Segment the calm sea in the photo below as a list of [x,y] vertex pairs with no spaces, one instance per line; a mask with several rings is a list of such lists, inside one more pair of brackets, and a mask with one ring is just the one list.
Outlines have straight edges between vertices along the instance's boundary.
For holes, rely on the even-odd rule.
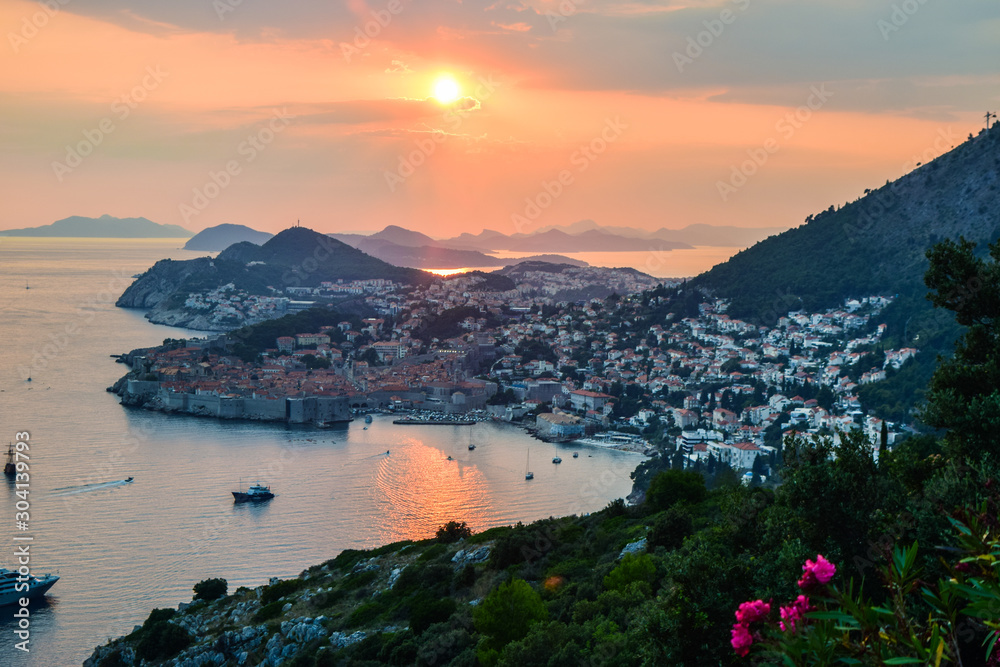
[[[57,571],[62,577],[44,602],[31,608],[30,654],[15,651],[13,607],[0,608],[0,665],[78,666],[97,644],[129,631],[154,609],[190,600],[192,584],[208,577],[226,577],[231,587],[260,585],[273,576],[289,577],[348,548],[369,547],[397,540],[430,537],[438,525],[453,519],[466,521],[475,529],[595,510],[630,492],[629,472],[641,461],[638,455],[582,447],[578,460],[571,457],[571,448],[537,442],[511,426],[480,424],[473,427],[397,426],[380,416],[366,429],[363,421],[326,431],[251,423],[229,423],[123,409],[106,390],[126,369],[108,356],[192,333],[150,324],[139,313],[112,306],[132,277],[163,257],[186,259],[200,254],[178,250],[179,242],[1,238],[0,245],[0,443],[5,447],[18,431],[30,432],[30,530],[15,531],[15,489],[11,482],[0,482],[0,566],[14,567],[14,535],[32,535],[31,566],[34,572]],[[230,491],[258,478],[271,484],[278,497],[263,506],[234,506]],[[535,480],[523,480],[529,457]],[[557,453],[565,461],[559,466],[549,462]]]
[[[564,256],[586,262],[592,266],[621,268],[630,267],[659,278],[686,278],[693,277],[727,260],[740,251],[740,247],[698,246],[690,249],[662,250],[652,247],[648,251],[638,252],[602,252],[558,253]],[[498,267],[467,267],[460,269],[427,269],[442,276],[471,270],[495,271]],[[520,258],[532,256],[539,253],[513,252],[501,251],[495,256],[503,258]]]

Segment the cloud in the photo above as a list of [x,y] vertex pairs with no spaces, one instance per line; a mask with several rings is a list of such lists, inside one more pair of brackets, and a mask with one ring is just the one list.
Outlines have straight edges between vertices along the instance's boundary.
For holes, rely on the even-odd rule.
[[385,69],[385,73],[392,74],[408,74],[413,72],[408,65],[401,60],[393,59],[391,65]]
[[397,122],[414,121],[435,117],[447,118],[451,115],[468,113],[482,108],[480,102],[472,97],[464,97],[446,106],[431,98],[424,99],[396,98],[377,100],[358,100],[319,105],[311,105],[304,110],[300,109],[296,116],[299,123],[326,125],[332,124],[357,125],[379,122]]
[[[968,1],[920,3],[913,15],[895,16],[893,3],[858,0],[635,0],[444,0],[436,4],[400,0],[402,9],[383,26],[366,52],[375,55],[375,48],[391,63],[387,73],[407,73],[407,62],[433,62],[442,58],[442,40],[447,60],[478,72],[506,70],[533,87],[570,90],[622,90],[668,97],[722,89],[763,104],[777,104],[787,97],[786,88],[821,81],[907,81],[931,97],[916,106],[948,106],[947,90],[915,83],[920,77],[991,76],[1000,55],[1000,4]],[[296,39],[353,43],[356,29],[386,12],[388,0],[355,0],[349,4],[315,0],[303,0],[292,5],[230,0],[218,0],[234,7],[220,18],[207,0],[73,0],[64,10],[124,23],[137,30],[165,30],[165,25],[191,31],[234,33],[242,40]],[[886,99],[874,98],[869,108],[874,111],[889,108]],[[679,72],[674,54],[682,54],[692,60]],[[901,23],[886,39],[883,23]]]

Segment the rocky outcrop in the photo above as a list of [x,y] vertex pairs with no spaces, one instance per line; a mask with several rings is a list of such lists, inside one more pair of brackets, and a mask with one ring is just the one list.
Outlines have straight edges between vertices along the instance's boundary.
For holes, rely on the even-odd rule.
[[[424,602],[423,579],[431,572],[449,579],[452,573],[474,567],[483,572],[494,542],[470,544],[464,540],[451,544],[440,544],[433,540],[403,542],[370,552],[346,551],[336,558],[302,572],[297,578],[281,581],[273,577],[267,586],[237,589],[232,595],[215,600],[179,604],[176,613],[159,609],[142,625],[137,625],[131,634],[96,648],[83,667],[166,665],[177,667],[202,667],[231,666],[276,667],[303,664],[354,664],[343,662],[354,646],[368,639],[413,637],[411,626],[388,615],[397,603],[406,608]],[[160,653],[153,661],[144,660],[154,642],[147,641],[156,623],[176,626],[188,633],[184,648]],[[471,580],[451,592],[459,607],[474,604],[478,599]],[[466,610],[456,622],[457,627],[471,627],[471,618]]]

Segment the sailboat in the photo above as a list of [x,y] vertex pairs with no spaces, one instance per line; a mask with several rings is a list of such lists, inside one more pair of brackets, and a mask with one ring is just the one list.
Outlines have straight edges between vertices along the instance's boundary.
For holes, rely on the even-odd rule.
[[470,437],[469,435],[470,442],[467,449],[471,451],[476,449],[476,445],[472,442],[472,428],[470,425]]
[[16,473],[16,468],[14,460],[14,449],[12,444],[10,444],[7,454],[7,460],[4,467],[4,474],[9,477],[14,477]]
[[526,467],[525,480],[532,480],[534,476],[533,473],[529,470],[530,466],[530,448],[527,453],[526,463]]

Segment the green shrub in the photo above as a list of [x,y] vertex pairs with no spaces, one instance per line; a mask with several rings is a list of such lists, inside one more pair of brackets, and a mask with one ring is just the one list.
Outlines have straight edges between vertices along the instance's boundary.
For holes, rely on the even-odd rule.
[[280,614],[284,604],[282,601],[278,600],[262,606],[255,615],[255,621],[262,622],[275,618]]
[[149,616],[144,623],[141,630],[145,630],[160,622],[166,621],[172,618],[178,612],[171,608],[157,608],[152,610]]
[[513,641],[519,640],[526,636],[532,624],[548,619],[548,611],[540,595],[524,580],[516,579],[501,585],[486,596],[473,612],[473,617],[476,630],[485,636],[478,652],[481,663],[488,666],[495,663],[503,647]]
[[99,667],[125,667],[125,663],[122,658],[120,651],[116,650],[103,658],[99,664]]
[[656,574],[656,565],[651,555],[647,554],[636,555],[629,553],[624,556],[621,561],[604,579],[604,586],[610,590],[623,590],[633,583],[642,583],[651,584]]
[[148,627],[144,627],[141,638],[136,648],[136,654],[141,658],[148,661],[167,659],[173,656],[192,644],[192,637],[186,629],[168,621],[157,621]]
[[690,513],[679,507],[672,507],[656,519],[648,534],[648,549],[651,551],[657,547],[663,547],[669,550],[679,548],[683,543],[684,538],[693,533],[693,519]]
[[439,543],[432,546],[426,550],[418,557],[417,561],[426,561],[433,560],[447,552],[447,548],[443,543]]
[[280,581],[266,588],[261,597],[261,602],[263,606],[282,598],[302,588],[306,583],[300,579],[289,579]]
[[347,621],[347,627],[356,628],[368,624],[374,620],[383,613],[387,609],[382,602],[376,601],[363,604],[356,608],[350,615]]
[[466,565],[455,573],[454,580],[454,584],[457,589],[468,588],[474,584],[476,579],[476,569],[471,563]]
[[694,504],[699,503],[705,499],[707,495],[704,479],[699,473],[691,471],[669,470],[657,474],[651,482],[646,495],[646,502],[656,509],[666,509],[678,503],[684,502]]
[[377,570],[369,570],[349,575],[342,584],[342,589],[348,591],[357,589],[367,585],[374,581],[377,577]]
[[194,600],[201,600],[212,601],[223,597],[227,594],[228,586],[227,580],[222,578],[210,578],[197,583],[193,586]]
[[410,627],[417,635],[421,634],[432,624],[446,621],[455,611],[457,607],[455,601],[450,598],[445,598],[434,600],[423,598],[413,604],[410,615]]

